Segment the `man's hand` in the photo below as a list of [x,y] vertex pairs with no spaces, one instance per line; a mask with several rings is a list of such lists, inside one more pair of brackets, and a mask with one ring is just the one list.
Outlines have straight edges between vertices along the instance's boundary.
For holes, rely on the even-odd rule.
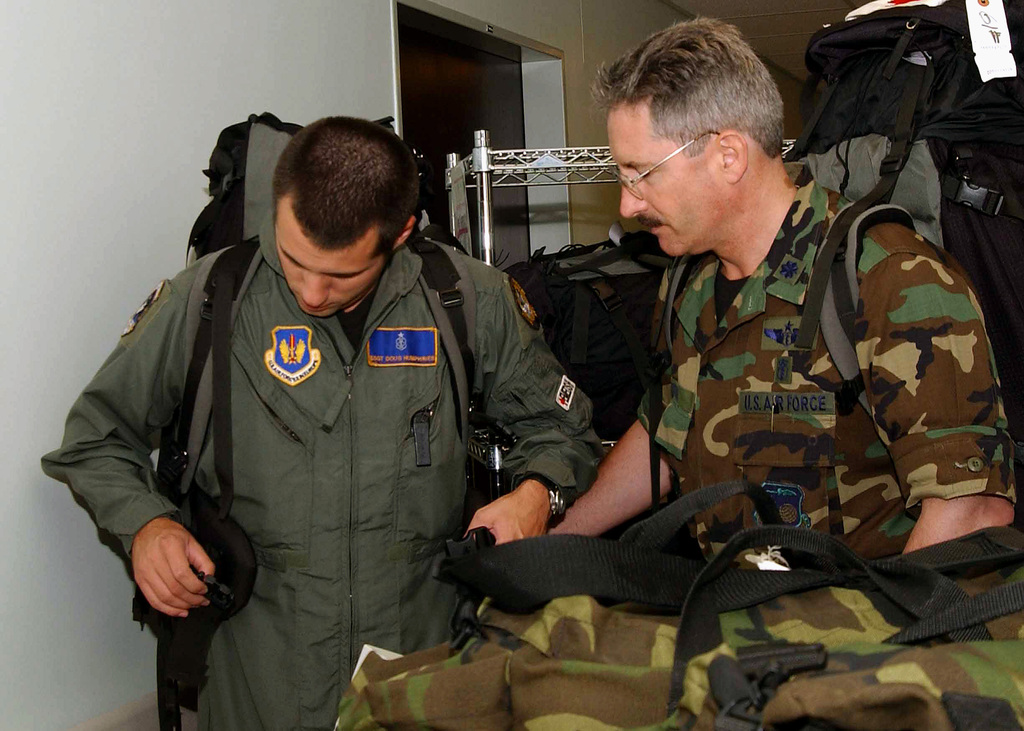
[[496,545],[524,538],[540,535],[545,532],[550,514],[550,502],[547,488],[537,480],[526,479],[513,492],[500,498],[478,510],[474,516],[469,528],[487,527],[495,537]]
[[192,567],[208,575],[214,574],[215,566],[195,538],[180,524],[166,517],[157,517],[144,525],[135,535],[132,546],[131,555],[134,578],[152,607],[172,617],[186,617],[190,608],[210,603],[205,597],[206,585],[193,572]]

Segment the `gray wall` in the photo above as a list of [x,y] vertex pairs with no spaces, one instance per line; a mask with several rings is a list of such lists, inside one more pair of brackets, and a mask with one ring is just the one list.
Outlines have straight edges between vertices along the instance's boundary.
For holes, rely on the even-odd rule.
[[[272,111],[287,120],[304,123],[332,112],[377,117],[395,113],[393,7],[391,0],[177,0],[171,3],[40,1],[0,5],[0,218],[8,231],[1,250],[7,263],[0,273],[6,367],[0,388],[5,415],[0,468],[8,486],[0,491],[0,586],[0,727],[58,729],[89,719],[142,697],[153,689],[153,641],[130,622],[131,585],[120,559],[98,541],[95,528],[64,486],[41,475],[38,456],[59,444],[67,408],[116,341],[126,319],[154,285],[180,268],[190,225],[205,202],[203,169],[219,129],[253,112]],[[567,145],[605,145],[603,121],[590,111],[587,87],[597,65],[678,16],[658,0],[443,0],[442,5],[561,50],[565,57]],[[615,215],[615,193],[572,192],[577,241],[597,240]]]

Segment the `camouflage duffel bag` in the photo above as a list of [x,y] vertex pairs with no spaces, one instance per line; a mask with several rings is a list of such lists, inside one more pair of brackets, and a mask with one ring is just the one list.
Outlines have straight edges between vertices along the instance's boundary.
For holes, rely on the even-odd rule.
[[[342,699],[338,728],[539,729],[678,728],[707,729],[1017,729],[1024,716],[1024,536],[1011,528],[990,529],[907,555],[865,562],[832,537],[799,528],[763,527],[739,532],[713,560],[669,591],[660,586],[676,557],[654,557],[622,565],[602,554],[611,542],[560,535],[517,542],[446,562],[442,576],[482,589],[492,597],[478,604],[472,633],[460,632],[461,646],[445,645],[394,660],[367,659]],[[597,557],[613,569],[614,579],[596,581],[598,596],[561,596],[534,606],[550,590],[533,581],[552,554],[576,563]],[[789,571],[761,571],[733,568],[733,560],[747,550],[770,545],[792,565]],[[630,593],[641,603],[605,605],[625,600]],[[571,589],[578,583],[571,571],[564,578]]]

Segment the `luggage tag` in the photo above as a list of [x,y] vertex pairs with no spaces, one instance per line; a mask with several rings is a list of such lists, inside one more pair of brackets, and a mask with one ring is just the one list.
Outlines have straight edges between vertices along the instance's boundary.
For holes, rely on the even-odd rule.
[[1017,66],[1011,51],[1011,37],[1002,0],[966,0],[966,6],[973,50],[981,79],[986,82],[994,78],[1013,78],[1017,76]]
[[749,554],[745,556],[746,560],[754,564],[759,570],[766,571],[789,571],[791,569],[786,560],[781,554],[781,546],[768,546],[764,552],[759,554]]

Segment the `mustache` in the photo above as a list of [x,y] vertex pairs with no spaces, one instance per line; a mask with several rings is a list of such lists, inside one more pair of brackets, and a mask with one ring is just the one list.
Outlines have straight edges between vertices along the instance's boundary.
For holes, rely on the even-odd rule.
[[663,222],[656,218],[641,214],[635,217],[635,220],[641,225],[649,229],[663,225]]

